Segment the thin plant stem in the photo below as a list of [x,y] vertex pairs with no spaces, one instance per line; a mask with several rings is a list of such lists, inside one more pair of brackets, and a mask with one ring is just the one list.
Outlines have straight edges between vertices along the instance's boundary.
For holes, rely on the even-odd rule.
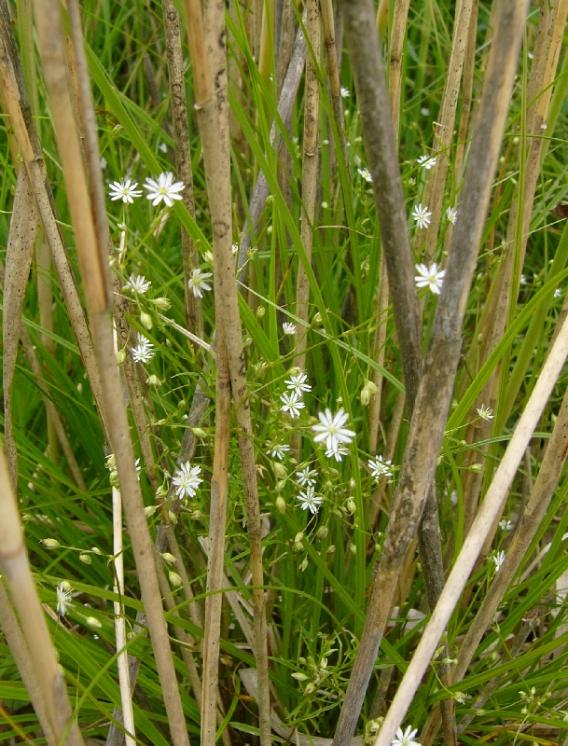
[[[304,120],[302,168],[302,209],[300,235],[307,264],[311,263],[316,204],[319,157],[318,149],[319,129],[319,82],[317,74],[320,59],[321,25],[318,0],[307,0],[306,34],[310,50],[307,62],[304,101]],[[304,264],[300,261],[297,272],[295,313],[299,321],[296,327],[294,354],[294,365],[303,371],[305,367],[308,329],[309,291],[309,282]]]
[[[383,550],[378,563],[358,652],[339,719],[334,741],[335,746],[343,743],[354,732],[396,590],[399,574],[420,521],[426,500],[431,490],[461,350],[461,327],[476,260],[499,150],[502,140],[526,12],[526,4],[511,6],[501,3],[498,29],[486,77],[478,124],[465,175],[462,200],[469,207],[456,225],[442,293],[437,307],[429,350],[412,413],[409,435]],[[362,38],[364,23],[372,28],[372,20],[367,17],[363,20],[358,3],[344,6],[351,40]],[[401,324],[399,338],[404,356],[403,336],[408,330]],[[351,49],[352,59],[357,67],[357,48],[354,43]],[[393,287],[393,302],[396,314],[396,293]],[[366,60],[362,53],[361,69]],[[370,72],[363,80],[372,79]]]
[[59,666],[57,658],[34,582],[24,541],[24,536],[16,501],[8,471],[4,450],[0,447],[0,566],[10,592],[11,602],[18,616],[22,635],[37,682],[37,699],[41,699],[37,713],[49,724],[45,737],[52,736],[51,746],[62,743],[72,746],[83,746],[83,739],[72,714],[62,670]]
[[185,0],[190,53],[193,66],[197,116],[202,142],[207,187],[213,230],[215,303],[216,324],[222,331],[222,340],[226,348],[232,393],[238,426],[238,441],[245,487],[245,499],[253,588],[252,592],[254,612],[255,644],[258,684],[259,730],[261,745],[271,744],[267,633],[260,511],[250,406],[247,395],[245,373],[246,368],[238,305],[238,296],[232,252],[232,229],[229,138],[227,102],[226,40],[224,6],[209,2],[205,8],[207,38],[205,34],[200,4],[195,0]]
[[568,355],[568,317],[566,317],[533,389],[525,409],[518,422],[511,439],[469,533],[449,575],[445,586],[386,716],[374,746],[390,746],[396,731],[403,719],[424,673],[430,662],[445,628],[457,604],[489,531],[502,509],[510,486],[546,404]]

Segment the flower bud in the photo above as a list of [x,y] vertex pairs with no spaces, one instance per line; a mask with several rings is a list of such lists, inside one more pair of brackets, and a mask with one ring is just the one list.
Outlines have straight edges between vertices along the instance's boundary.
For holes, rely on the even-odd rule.
[[90,554],[86,553],[80,553],[79,556],[80,561],[88,565],[92,564],[92,558]]
[[176,564],[177,560],[175,556],[169,552],[165,552],[161,555],[163,559],[167,564]]
[[50,549],[57,549],[61,546],[59,541],[53,538],[45,538],[39,541],[47,548]]
[[140,314],[140,321],[143,326],[148,330],[151,330],[153,326],[153,323],[151,315],[146,312],[142,311]]
[[172,587],[177,588],[181,586],[182,582],[181,576],[177,573],[173,571],[169,571],[168,576],[170,584]]
[[123,364],[126,358],[126,348],[124,347],[120,349],[117,349],[115,355],[118,366],[119,365]]
[[370,380],[366,380],[366,381],[360,392],[360,399],[363,406],[368,406],[371,400],[377,392],[377,386],[374,382]]
[[92,616],[87,616],[89,617],[85,617],[85,621],[86,625],[92,628],[98,629],[102,628],[102,624],[97,618]]
[[275,502],[276,509],[277,509],[279,513],[283,514],[286,510],[286,502],[282,496],[278,495]]

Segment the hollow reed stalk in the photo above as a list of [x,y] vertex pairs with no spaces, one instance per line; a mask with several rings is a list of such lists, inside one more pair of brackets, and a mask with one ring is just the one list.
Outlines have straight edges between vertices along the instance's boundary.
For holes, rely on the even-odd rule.
[[512,481],[568,355],[568,317],[566,317],[555,340],[511,439],[469,533],[449,575],[443,591],[402,680],[376,740],[374,746],[389,746],[404,717],[419,684],[433,656],[445,628],[458,602],[487,536],[503,507]]
[[223,4],[206,3],[203,23],[200,4],[195,0],[186,0],[185,4],[190,53],[193,67],[196,108],[202,144],[208,196],[213,232],[215,309],[216,323],[226,349],[232,394],[238,427],[238,441],[245,488],[245,498],[252,578],[255,638],[255,656],[257,669],[260,742],[264,745],[271,743],[270,726],[270,702],[268,668],[267,625],[264,592],[264,580],[260,512],[251,416],[246,387],[246,366],[238,306],[238,297],[232,248],[232,226],[226,54],[226,32]]
[[[195,203],[190,144],[188,128],[188,116],[185,83],[180,16],[173,0],[163,0],[163,12],[168,72],[168,83],[172,113],[176,175],[181,179],[185,187],[182,194],[182,200],[190,215],[195,219]],[[187,231],[182,227],[181,234],[182,255],[184,272],[184,295],[186,311],[186,318],[189,330],[199,337],[203,337],[203,317],[200,299],[194,296],[188,284],[193,270],[198,267],[199,258],[196,246]]]
[[[306,32],[309,51],[306,67],[304,102],[303,150],[302,157],[302,207],[300,233],[306,264],[311,264],[314,226],[316,210],[317,184],[319,161],[318,141],[319,137],[319,112],[320,98],[318,74],[321,40],[321,22],[318,0],[307,0]],[[299,321],[296,326],[293,364],[302,371],[305,367],[308,329],[309,301],[309,282],[304,263],[300,261],[297,270],[295,314]]]
[[[479,120],[465,174],[462,201],[468,206],[454,232],[443,289],[436,311],[430,345],[412,413],[409,435],[383,550],[373,584],[363,632],[334,739],[335,746],[344,743],[354,732],[395,593],[399,574],[416,531],[432,484],[452,394],[455,375],[461,352],[461,326],[474,270],[498,155],[503,135],[526,12],[526,3],[512,6],[500,2],[499,22],[484,87]],[[372,29],[372,20],[363,17],[359,2],[345,6],[346,22],[352,40],[358,39],[358,44],[350,43],[353,67],[358,68],[358,50],[365,48],[361,42],[365,21]],[[362,74],[365,64],[370,64],[363,52],[359,77],[371,81],[379,59],[378,50],[373,57],[374,63],[366,75]],[[404,365],[406,327],[401,324],[400,340]],[[397,295],[392,280],[394,309],[397,313]],[[359,87],[359,98],[363,115],[364,105]],[[397,276],[389,264],[389,278]],[[375,110],[375,123],[381,119]],[[373,11],[368,4],[367,17]],[[388,242],[383,238],[386,253]]]
[[88,312],[98,366],[102,373],[102,414],[116,461],[120,487],[146,614],[173,743],[185,746],[189,743],[160,594],[152,543],[144,512],[144,506],[136,471],[134,453],[114,348],[111,315],[111,298],[108,280],[108,228],[100,172],[100,164],[89,85],[81,74],[80,67],[86,71],[82,41],[75,26],[73,55],[79,71],[79,95],[86,140],[86,162],[84,162],[71,94],[68,88],[67,63],[63,51],[65,47],[59,3],[34,2],[34,7],[40,54],[53,117],[54,130],[60,156],[84,285]]
[[[31,666],[22,672],[28,679],[32,670],[37,683],[31,691],[37,693],[38,717],[47,722],[46,738],[51,736],[50,746],[62,743],[71,746],[83,746],[83,740],[73,716],[62,671],[58,663],[56,651],[51,639],[43,611],[34,582],[24,541],[24,536],[14,492],[9,475],[3,447],[0,447],[0,566],[10,593],[11,603],[18,617],[21,637],[16,630],[13,638],[25,646]],[[15,660],[19,659],[23,651],[15,651]]]

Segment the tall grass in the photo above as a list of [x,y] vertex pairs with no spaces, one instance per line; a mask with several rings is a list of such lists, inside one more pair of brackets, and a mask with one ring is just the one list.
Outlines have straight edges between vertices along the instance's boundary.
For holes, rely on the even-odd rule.
[[[566,224],[566,3],[448,2],[202,2],[0,1],[2,212],[3,453],[0,464],[0,734],[6,742],[141,744],[335,743],[390,743],[451,744],[567,743],[566,463],[568,424],[566,391],[568,239]],[[149,200],[150,180],[172,171],[168,200]]]

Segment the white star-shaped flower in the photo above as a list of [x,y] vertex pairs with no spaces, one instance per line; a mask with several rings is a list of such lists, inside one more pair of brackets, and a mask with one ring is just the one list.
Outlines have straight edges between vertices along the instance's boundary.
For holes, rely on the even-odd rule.
[[451,206],[447,208],[446,212],[446,216],[448,220],[451,224],[455,225],[457,218],[458,212],[456,207],[451,207]]
[[439,270],[437,263],[427,266],[421,263],[416,265],[416,270],[418,273],[415,277],[415,283],[418,288],[428,287],[432,293],[439,295],[442,287],[445,274],[445,270]]
[[307,392],[311,391],[311,385],[307,381],[307,375],[304,371],[300,371],[290,375],[290,376],[285,382],[286,387],[290,390],[296,392],[300,396],[302,396],[303,392]]
[[417,729],[413,729],[411,726],[407,726],[404,731],[400,728],[398,728],[396,733],[395,738],[392,742],[392,746],[420,746],[420,743],[418,741],[414,740],[418,732]]
[[339,448],[344,445],[349,445],[355,436],[356,433],[345,427],[348,419],[347,413],[341,408],[333,415],[328,407],[324,412],[317,413],[320,423],[312,426],[312,430],[316,434],[314,438],[314,442],[324,442],[328,454],[334,455],[339,452]]
[[165,172],[160,174],[157,180],[151,178],[147,178],[144,183],[144,187],[147,191],[146,198],[151,201],[153,206],[156,206],[162,202],[168,207],[172,207],[175,200],[182,200],[181,192],[185,189],[183,182],[174,182],[174,175],[170,172]]
[[425,154],[420,156],[417,160],[418,165],[424,169],[428,171],[432,169],[436,165],[437,161],[436,157]]
[[172,478],[172,484],[175,488],[176,495],[180,500],[186,497],[194,497],[199,487],[202,482],[200,466],[191,466],[190,462],[186,461],[179,466]]
[[131,274],[125,284],[123,289],[128,290],[132,293],[142,295],[146,293],[150,289],[151,283],[142,275]]
[[203,298],[203,292],[211,291],[211,286],[208,281],[213,277],[212,273],[203,271],[199,268],[194,268],[188,282],[188,286],[193,294],[197,298]]
[[311,514],[315,515],[318,512],[319,508],[323,502],[323,498],[315,493],[314,486],[308,485],[305,490],[300,492],[297,497],[297,499],[300,503],[302,510],[309,510]]
[[56,608],[58,613],[61,617],[65,616],[69,607],[72,606],[72,594],[71,585],[66,581],[62,581],[57,585],[56,592],[57,604]]
[[418,203],[413,208],[412,213],[412,217],[416,224],[419,229],[423,229],[428,227],[431,221],[431,216],[432,214],[428,207]]
[[476,412],[480,418],[488,422],[494,420],[494,414],[493,409],[482,404],[479,408],[476,409]]
[[155,353],[154,346],[143,334],[137,333],[137,344],[131,348],[132,357],[135,362],[144,364],[150,362]]
[[288,322],[283,322],[282,326],[282,330],[285,335],[289,335],[291,336],[295,334],[296,332],[296,326],[294,323]]
[[382,455],[378,455],[371,459],[368,460],[368,466],[371,472],[371,476],[377,482],[384,477],[387,481],[392,481],[393,474],[392,463],[390,459],[385,459]]
[[281,403],[282,401],[281,411],[288,414],[291,418],[296,418],[300,416],[300,410],[306,406],[297,392],[293,391],[290,392],[284,392],[280,397]]
[[110,182],[109,187],[109,196],[112,201],[116,201],[121,200],[124,204],[133,203],[134,199],[142,195],[142,191],[137,189],[138,184],[129,178],[125,178],[124,180]]
[[271,457],[282,461],[286,453],[290,451],[290,446],[286,444],[270,444],[268,447],[268,452]]
[[316,483],[318,472],[308,466],[307,466],[302,469],[296,472],[296,480],[300,486],[304,486],[313,487]]

